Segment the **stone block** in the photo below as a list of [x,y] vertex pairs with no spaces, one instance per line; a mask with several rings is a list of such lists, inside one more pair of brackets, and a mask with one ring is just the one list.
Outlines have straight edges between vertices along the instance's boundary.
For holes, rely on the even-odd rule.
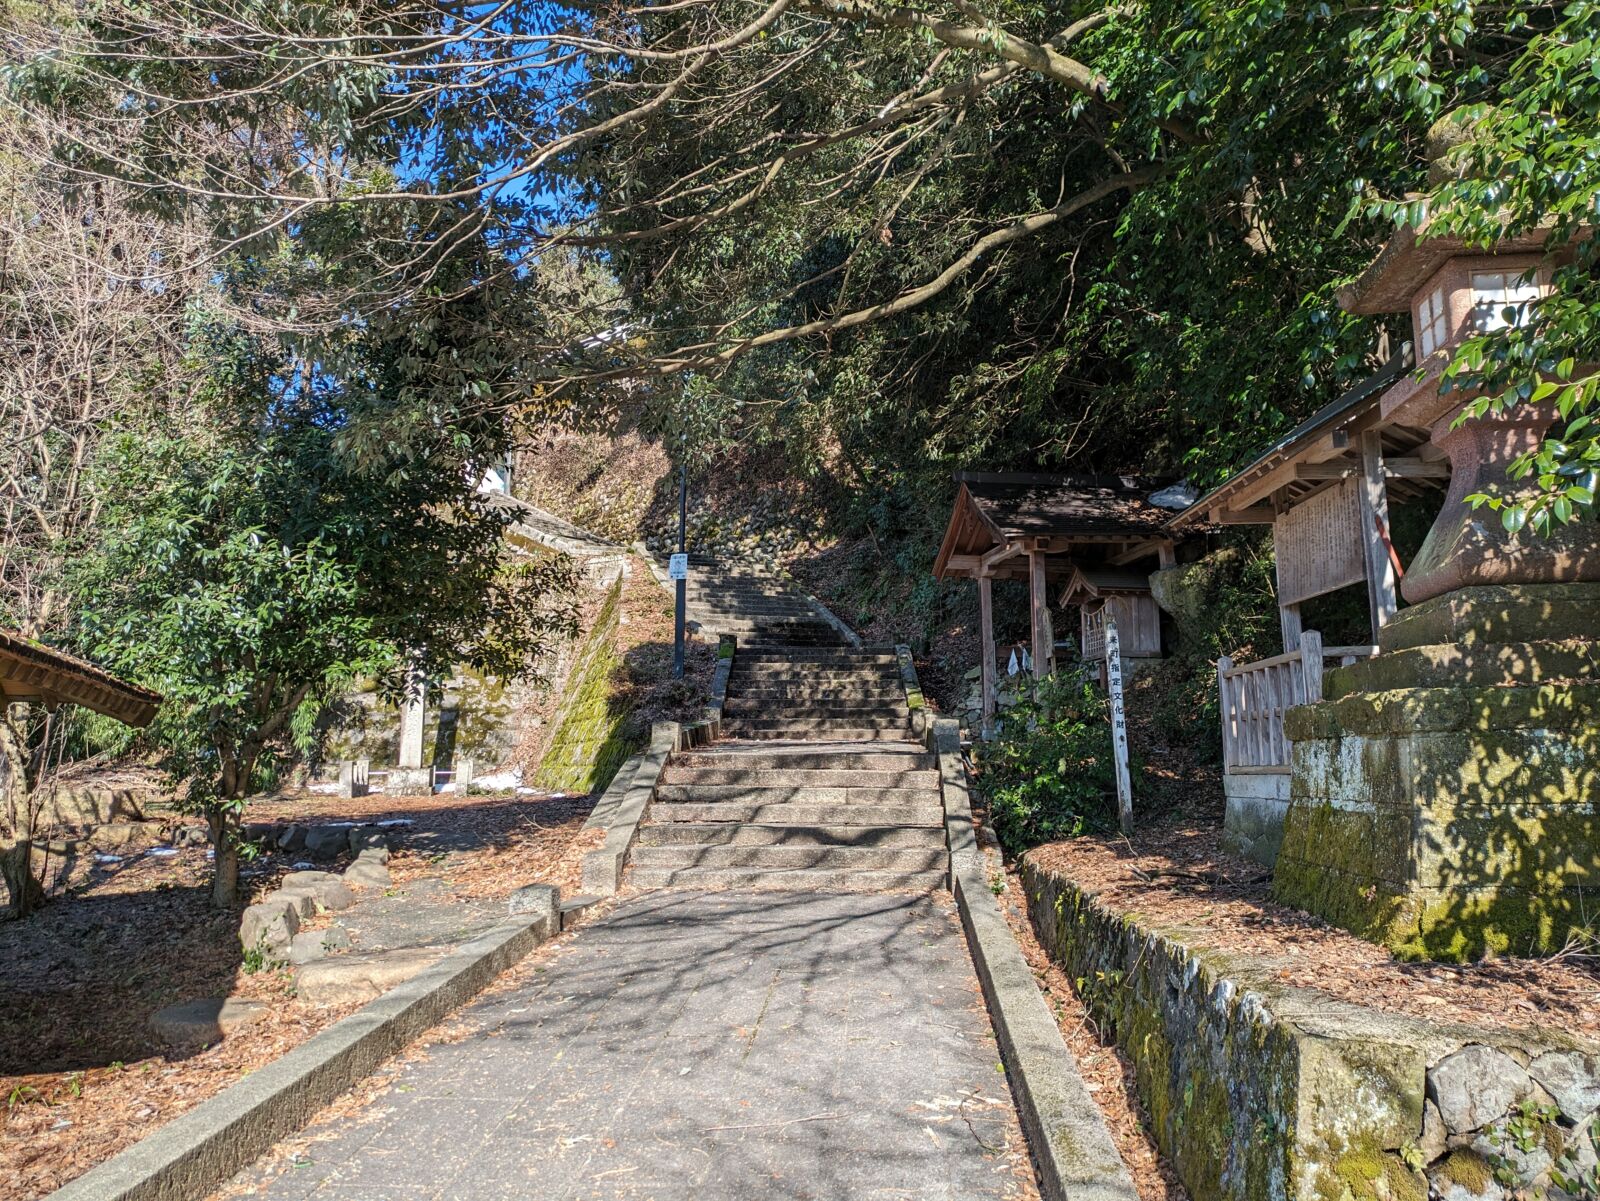
[[1600,1056],[1576,1051],[1549,1052],[1534,1059],[1528,1069],[1532,1078],[1549,1093],[1567,1121],[1576,1123],[1600,1110]]
[[1453,1134],[1466,1134],[1480,1130],[1502,1119],[1514,1104],[1531,1092],[1532,1082],[1520,1064],[1504,1052],[1485,1045],[1471,1045],[1435,1064],[1428,1076],[1428,1095],[1437,1107],[1447,1129]]
[[317,906],[332,911],[341,911],[356,903],[356,897],[350,888],[340,876],[328,872],[302,871],[289,873],[281,882],[280,891],[285,894],[307,895],[314,900]]
[[508,911],[513,916],[527,916],[543,920],[545,932],[552,935],[561,929],[560,902],[560,889],[554,885],[530,884],[516,889],[509,898]]
[[396,768],[389,769],[384,780],[383,793],[392,796],[424,796],[431,795],[433,791],[433,771],[431,767],[413,768]]
[[443,949],[430,947],[401,949],[374,953],[355,953],[326,957],[303,965],[296,973],[297,994],[309,1004],[320,1006],[362,1003],[372,1000],[418,974],[440,958]]
[[1230,774],[1224,776],[1226,804],[1224,820],[1224,845],[1229,851],[1269,867],[1275,862],[1283,836],[1283,825],[1288,806],[1289,776],[1281,773],[1261,774]]
[[211,1044],[259,1021],[269,1013],[268,1005],[256,1001],[229,997],[191,1000],[163,1008],[151,1017],[150,1023],[157,1037],[165,1043],[182,1046],[202,1046]]
[[291,824],[281,828],[276,844],[279,850],[288,853],[298,852],[305,848],[307,830],[298,824]]
[[370,851],[381,852],[381,862],[387,863],[390,850],[388,832],[381,828],[371,825],[354,826],[349,832],[348,843],[350,853],[358,858]]
[[393,882],[388,868],[384,864],[371,859],[360,859],[348,867],[343,874],[344,881],[349,885],[360,887],[386,888]]
[[1592,583],[1496,585],[1464,587],[1401,610],[1379,634],[1379,643],[1385,652],[1432,644],[1452,643],[1471,647],[1486,644],[1591,637],[1600,629],[1600,587]]
[[293,936],[299,929],[298,904],[277,894],[264,901],[247,907],[242,916],[240,931],[241,944],[248,951],[262,946],[280,953],[286,950]]
[[[1410,956],[1464,959],[1490,952],[1534,953],[1557,949],[1584,926],[1600,889],[1600,686],[1584,683],[1514,683],[1596,662],[1589,644],[1543,643],[1413,647],[1375,659],[1366,680],[1375,688],[1291,712],[1286,728],[1330,736],[1292,743],[1290,800],[1274,885],[1275,896]],[[1456,668],[1467,678],[1457,688],[1439,685]]]
[[312,859],[323,860],[334,859],[348,851],[349,843],[349,827],[321,825],[309,828],[306,832],[305,843],[305,851]]

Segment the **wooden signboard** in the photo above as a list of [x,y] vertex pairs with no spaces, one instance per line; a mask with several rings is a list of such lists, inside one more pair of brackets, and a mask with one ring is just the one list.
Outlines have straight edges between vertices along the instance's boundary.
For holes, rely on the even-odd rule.
[[1119,809],[1119,825],[1124,835],[1132,835],[1132,805],[1128,739],[1124,705],[1122,663],[1118,633],[1115,620],[1107,620],[1104,627],[1108,688],[1111,710],[1111,720]]
[[1273,527],[1280,605],[1293,605],[1366,579],[1360,507],[1356,480],[1352,477],[1307,499],[1278,518]]

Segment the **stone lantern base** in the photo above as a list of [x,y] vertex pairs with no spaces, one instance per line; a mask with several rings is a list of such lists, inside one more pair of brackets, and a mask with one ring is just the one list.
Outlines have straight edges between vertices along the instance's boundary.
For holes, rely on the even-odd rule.
[[1600,933],[1600,640],[1600,583],[1464,587],[1403,611],[1383,632],[1378,657],[1328,672],[1324,701],[1289,711],[1284,728],[1293,745],[1290,801],[1274,883],[1276,897],[1410,957],[1461,960],[1501,952],[1525,954],[1559,950],[1575,933]]

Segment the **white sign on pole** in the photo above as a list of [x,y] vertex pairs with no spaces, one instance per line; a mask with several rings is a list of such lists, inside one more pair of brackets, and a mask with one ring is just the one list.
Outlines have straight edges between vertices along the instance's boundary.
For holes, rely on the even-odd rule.
[[684,553],[673,553],[669,560],[669,578],[674,581],[686,580],[688,575],[688,555]]
[[1114,620],[1107,618],[1104,628],[1108,686],[1111,708],[1111,720],[1119,809],[1119,824],[1124,835],[1132,835],[1132,803],[1128,743],[1123,692],[1122,663],[1120,653],[1120,642]]

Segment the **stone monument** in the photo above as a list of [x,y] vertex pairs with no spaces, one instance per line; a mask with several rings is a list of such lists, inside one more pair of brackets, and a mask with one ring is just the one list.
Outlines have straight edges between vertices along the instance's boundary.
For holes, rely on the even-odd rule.
[[1557,417],[1551,406],[1530,404],[1456,424],[1470,393],[1442,389],[1442,373],[1460,339],[1505,320],[1548,288],[1553,263],[1544,256],[1544,230],[1504,239],[1485,251],[1427,230],[1402,230],[1341,301],[1351,311],[1367,314],[1410,311],[1419,366],[1380,398],[1383,423],[1425,430],[1453,469],[1443,508],[1401,584],[1408,606],[1380,631],[1378,656],[1328,672],[1323,702],[1289,710],[1284,730],[1293,743],[1290,801],[1274,884],[1277,897],[1410,956],[1448,959],[1557,950],[1574,934],[1600,929],[1600,524],[1585,519],[1544,534],[1506,531],[1497,512],[1464,503],[1473,492],[1515,489],[1506,466],[1541,439]]

